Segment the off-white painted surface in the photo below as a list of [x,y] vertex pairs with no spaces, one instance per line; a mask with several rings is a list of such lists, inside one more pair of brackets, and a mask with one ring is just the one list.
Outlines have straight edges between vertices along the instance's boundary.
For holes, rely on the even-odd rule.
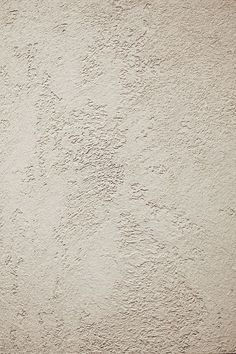
[[1,131],[0,204],[1,217],[0,222],[0,354],[116,354],[215,353],[236,352],[235,239],[236,214],[235,181],[235,96],[236,2],[216,0],[193,1],[173,0],[90,0],[1,0],[0,5],[0,127]]

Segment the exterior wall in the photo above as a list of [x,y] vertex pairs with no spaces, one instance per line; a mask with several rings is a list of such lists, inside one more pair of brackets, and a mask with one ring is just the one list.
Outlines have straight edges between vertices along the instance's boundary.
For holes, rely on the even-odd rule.
[[235,289],[236,256],[235,119],[235,69],[236,1],[216,0],[115,0],[0,0],[0,159],[0,354],[114,354],[217,353],[236,352],[236,302]]

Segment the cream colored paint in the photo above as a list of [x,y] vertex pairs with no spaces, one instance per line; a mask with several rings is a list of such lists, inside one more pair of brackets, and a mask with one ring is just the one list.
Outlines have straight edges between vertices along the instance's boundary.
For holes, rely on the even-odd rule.
[[0,179],[0,354],[110,354],[221,353],[236,352],[235,233],[236,219],[235,190],[235,65],[236,1],[97,0],[54,0],[48,1],[2,0],[0,4],[0,152],[1,156]]

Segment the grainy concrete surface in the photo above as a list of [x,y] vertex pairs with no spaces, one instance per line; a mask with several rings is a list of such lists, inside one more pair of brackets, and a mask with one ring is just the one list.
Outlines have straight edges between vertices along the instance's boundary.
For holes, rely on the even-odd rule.
[[236,352],[235,241],[236,211],[235,156],[235,102],[236,2],[217,0],[115,0],[0,0],[0,153],[1,157],[0,178],[0,354],[114,354],[217,353]]

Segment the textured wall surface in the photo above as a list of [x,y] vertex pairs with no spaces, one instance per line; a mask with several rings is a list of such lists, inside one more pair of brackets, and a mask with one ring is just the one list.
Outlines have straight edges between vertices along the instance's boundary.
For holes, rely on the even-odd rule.
[[236,352],[236,251],[234,233],[236,228],[235,143],[236,133],[235,106],[236,2],[232,0],[80,0],[0,0],[0,281],[0,354],[108,354],[217,353]]

